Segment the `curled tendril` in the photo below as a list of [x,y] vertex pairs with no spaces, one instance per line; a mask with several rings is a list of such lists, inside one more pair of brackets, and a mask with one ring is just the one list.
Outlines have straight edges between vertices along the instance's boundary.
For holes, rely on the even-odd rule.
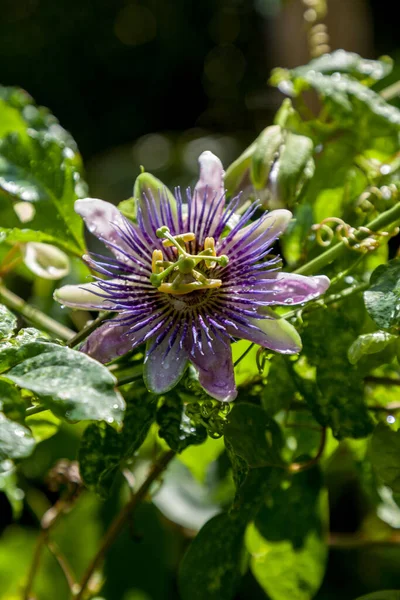
[[[375,232],[364,226],[360,226],[359,228],[355,228],[348,224],[338,217],[328,217],[318,224],[312,225],[312,230],[316,232],[316,240],[318,244],[325,247],[330,245],[335,235],[339,241],[347,245],[349,249],[362,253],[370,252],[378,248],[383,238],[389,239],[399,232],[399,227],[390,232],[385,231],[379,232]],[[358,239],[357,234],[364,233],[368,236],[361,240]]]
[[391,183],[380,187],[371,186],[359,196],[356,206],[361,211],[365,213],[380,209],[386,209],[389,205],[393,205],[398,200],[399,192],[398,184]]
[[193,423],[197,425],[201,424],[205,427],[209,436],[214,439],[217,439],[223,436],[226,419],[231,409],[231,405],[225,402],[225,404],[209,399],[202,402],[194,402],[185,406],[185,412],[187,416]]
[[272,358],[273,354],[267,349],[260,347],[257,352],[256,357],[256,364],[260,375],[262,375],[264,371],[266,362],[270,360]]

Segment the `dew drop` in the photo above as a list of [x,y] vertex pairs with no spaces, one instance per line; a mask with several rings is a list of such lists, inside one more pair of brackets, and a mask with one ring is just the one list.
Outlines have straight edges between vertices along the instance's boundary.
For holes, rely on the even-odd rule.
[[389,415],[388,417],[387,415],[386,421],[390,424],[391,424],[395,423],[395,419],[396,420],[394,416],[393,415]]

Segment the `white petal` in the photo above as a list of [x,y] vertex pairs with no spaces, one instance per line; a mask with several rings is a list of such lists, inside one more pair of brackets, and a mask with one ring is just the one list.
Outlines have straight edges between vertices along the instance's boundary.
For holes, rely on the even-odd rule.
[[75,308],[106,310],[111,308],[110,301],[98,295],[100,294],[104,295],[104,293],[95,282],[90,283],[75,285],[66,285],[54,291],[54,299],[63,305]]

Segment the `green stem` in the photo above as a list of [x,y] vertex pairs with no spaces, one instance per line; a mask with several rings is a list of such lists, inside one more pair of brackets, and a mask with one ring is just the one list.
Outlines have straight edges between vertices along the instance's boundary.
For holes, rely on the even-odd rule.
[[52,334],[56,337],[65,341],[69,340],[75,333],[75,332],[59,323],[36,308],[33,307],[27,303],[21,298],[9,290],[0,283],[0,301],[4,303],[9,308],[17,312],[34,325]]
[[84,327],[81,331],[76,334],[75,333],[71,339],[71,335],[68,340],[68,346],[72,348],[88,337],[90,333],[97,329],[104,321],[114,314],[112,311],[106,311],[101,314],[88,325]]
[[[293,272],[304,275],[311,275],[320,272],[326,266],[342,255],[348,250],[348,246],[344,242],[340,242],[335,245]],[[365,226],[371,231],[376,232],[395,224],[400,218],[400,202],[380,215],[368,224]],[[360,231],[355,234],[357,240],[361,241],[370,235],[370,234],[364,231]]]

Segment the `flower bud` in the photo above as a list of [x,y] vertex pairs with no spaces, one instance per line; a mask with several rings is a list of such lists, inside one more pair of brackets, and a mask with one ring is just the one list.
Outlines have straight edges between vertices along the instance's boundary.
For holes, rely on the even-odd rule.
[[138,206],[141,206],[145,213],[147,213],[146,206],[146,197],[149,201],[152,197],[158,206],[162,196],[166,197],[168,203],[174,216],[176,213],[176,199],[172,193],[161,181],[151,174],[143,171],[137,178],[134,185],[134,198]]
[[25,265],[36,275],[45,279],[57,280],[62,278],[68,274],[70,269],[70,265],[68,256],[58,248],[52,245],[46,243],[28,242],[23,248],[23,256]]

